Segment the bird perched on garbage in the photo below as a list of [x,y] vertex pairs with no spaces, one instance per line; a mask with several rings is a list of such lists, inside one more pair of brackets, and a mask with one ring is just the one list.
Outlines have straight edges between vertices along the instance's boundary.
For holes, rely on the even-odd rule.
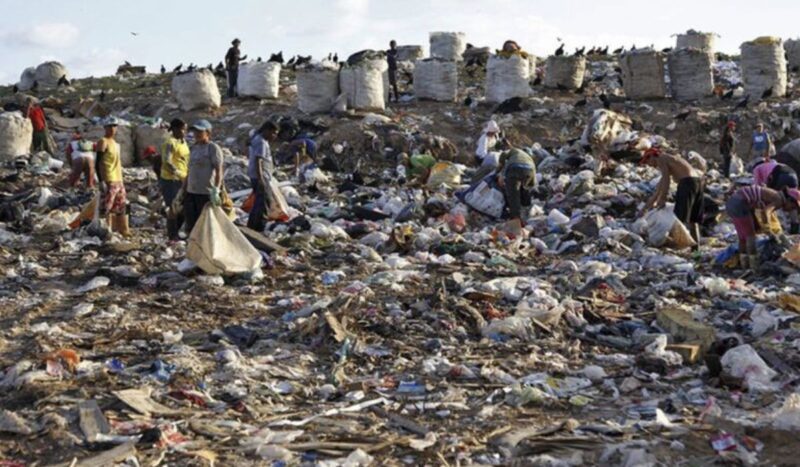
[[98,97],[100,102],[103,102],[106,96],[106,94],[104,90],[101,90],[101,91]]
[[748,94],[740,101],[734,106],[734,109],[742,109],[746,108],[749,102],[750,95]]
[[566,46],[562,43],[556,50],[554,53],[555,56],[562,56],[564,53],[564,46]]
[[173,71],[174,73],[180,72],[183,66],[184,65],[180,64],[174,68]]
[[575,58],[576,57],[584,56],[584,53],[586,48],[585,46],[579,49],[577,47],[574,54]]
[[66,74],[60,77],[57,83],[57,86],[68,86],[70,85],[70,81],[67,79]]
[[130,67],[131,66],[130,62],[126,61],[124,61],[124,64],[126,67]]
[[187,71],[192,71],[196,70],[197,66],[195,64],[191,63],[190,64],[187,68]]
[[332,61],[332,56],[333,54],[331,53],[330,52],[326,58],[326,60],[331,61]]
[[593,47],[588,51],[586,53],[587,56],[591,56],[596,54],[596,51],[597,47]]
[[772,96],[773,94],[773,87],[770,87],[763,92],[761,96],[761,99],[766,99]]
[[213,64],[211,63],[209,63],[206,68],[207,70],[212,71],[213,71]]
[[290,58],[286,64],[288,66],[292,66],[295,64],[297,57],[298,56],[292,56],[294,57]]
[[276,54],[271,54],[270,58],[269,58],[268,62],[271,62],[283,64],[284,62],[284,58],[281,50]]
[[334,54],[332,59],[334,63],[338,63],[338,53],[336,53]]
[[166,69],[164,65],[162,64],[160,68],[160,73],[163,74],[166,72]]
[[13,93],[15,94],[19,92],[19,89],[17,85],[15,84],[12,89]]
[[303,57],[304,56],[298,56],[298,57],[295,63],[295,66],[299,66],[301,65],[310,63],[312,59],[311,55]]
[[224,66],[222,62],[220,61],[215,68],[216,71],[219,71],[224,70]]
[[624,46],[613,51],[613,54],[617,55],[623,53],[624,51]]
[[636,45],[634,44],[633,43],[630,49],[630,51],[636,51],[637,49],[636,50]]
[[602,49],[598,51],[598,54],[601,55],[608,55],[609,46],[607,46]]
[[256,60],[256,62],[261,62],[262,60],[260,56],[258,56]]
[[607,95],[606,95],[604,91],[601,95],[600,93],[599,99],[601,100],[602,104],[605,109],[610,109],[611,105],[611,103]]

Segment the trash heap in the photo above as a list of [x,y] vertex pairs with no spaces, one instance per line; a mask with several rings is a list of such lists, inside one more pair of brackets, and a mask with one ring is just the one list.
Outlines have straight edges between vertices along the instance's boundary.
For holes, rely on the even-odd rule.
[[[758,247],[763,268],[750,274],[731,267],[736,236],[729,218],[717,215],[733,186],[749,182],[748,175],[721,176],[714,150],[733,103],[715,98],[700,99],[676,117],[676,102],[661,99],[624,101],[615,61],[590,61],[568,88],[584,87],[586,102],[577,107],[575,93],[535,86],[518,110],[487,103],[409,101],[374,113],[351,109],[343,115],[330,112],[340,94],[339,69],[324,65],[281,70],[278,98],[229,100],[220,109],[184,111],[187,100],[173,98],[171,83],[187,75],[149,75],[78,80],[42,99],[58,150],[55,154],[13,154],[0,164],[0,320],[0,460],[10,465],[384,465],[398,463],[413,465],[671,465],[695,463],[779,464],[792,454],[800,423],[796,381],[800,365],[800,253],[795,235],[764,236]],[[130,125],[133,149],[164,137],[163,123],[174,117],[210,119],[223,153],[233,224],[222,221],[225,243],[238,255],[197,262],[196,241],[168,242],[157,179],[146,160],[134,159],[124,170],[133,237],[122,238],[95,222],[70,225],[95,194],[66,187],[63,149],[74,131],[97,129],[100,111],[117,115]],[[537,185],[525,210],[526,238],[505,236],[498,222],[469,209],[457,194],[470,185],[475,141],[490,117],[537,162]],[[287,218],[269,221],[263,233],[245,229],[249,184],[242,140],[266,118],[290,119],[319,144],[319,161],[302,167],[280,166],[275,175]],[[703,241],[696,252],[669,208],[639,216],[641,203],[657,184],[657,170],[640,165],[634,148],[656,144],[707,166],[708,204]],[[793,119],[800,103],[785,99],[739,110],[739,126],[747,133],[758,120],[769,123],[778,146],[800,137]],[[484,96],[486,76],[459,81],[461,95]],[[434,160],[425,179],[401,155]],[[717,79],[735,80],[739,69],[716,63]],[[9,105],[19,98],[3,88],[0,98]],[[595,95],[613,96],[609,111]],[[273,155],[286,149],[276,142]]]

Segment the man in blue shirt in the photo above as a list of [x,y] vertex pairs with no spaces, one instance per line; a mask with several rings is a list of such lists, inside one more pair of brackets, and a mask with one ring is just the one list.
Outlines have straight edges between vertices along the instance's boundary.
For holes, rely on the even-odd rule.
[[751,151],[751,160],[759,158],[768,158],[770,155],[770,150],[772,143],[769,134],[764,129],[764,125],[760,123],[756,125],[756,129],[753,135]]

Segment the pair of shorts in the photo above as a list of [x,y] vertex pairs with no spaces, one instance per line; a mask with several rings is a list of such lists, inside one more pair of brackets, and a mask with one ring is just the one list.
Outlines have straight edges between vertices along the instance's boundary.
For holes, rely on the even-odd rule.
[[675,200],[674,213],[677,218],[686,225],[693,223],[698,223],[702,222],[704,206],[704,183],[702,179],[698,177],[686,177],[679,180]]
[[756,233],[754,214],[747,202],[743,197],[734,195],[726,202],[726,211],[733,223],[736,230],[739,241],[743,242],[750,238],[755,237]]
[[103,205],[104,211],[108,213],[121,214],[125,213],[127,200],[126,195],[126,191],[123,182],[109,182],[107,188]]

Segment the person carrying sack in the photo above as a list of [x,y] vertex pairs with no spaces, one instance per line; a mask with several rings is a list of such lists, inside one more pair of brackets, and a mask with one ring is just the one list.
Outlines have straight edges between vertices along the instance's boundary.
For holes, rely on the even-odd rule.
[[212,125],[206,120],[202,119],[196,122],[191,126],[195,139],[195,144],[191,147],[188,166],[188,173],[183,183],[184,198],[183,209],[187,232],[191,233],[205,206],[210,202],[216,206],[222,205],[223,155],[221,148],[215,143],[211,141],[211,135]]

